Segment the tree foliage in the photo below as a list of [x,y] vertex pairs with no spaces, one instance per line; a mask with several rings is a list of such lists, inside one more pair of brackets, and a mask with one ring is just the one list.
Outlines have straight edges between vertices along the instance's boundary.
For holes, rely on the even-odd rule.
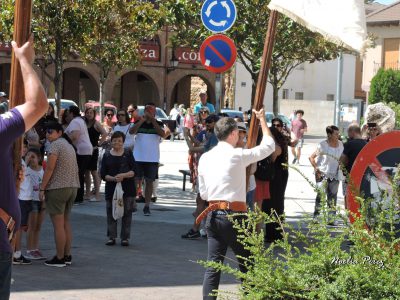
[[[312,32],[288,18],[280,15],[275,46],[272,58],[272,64],[270,72],[269,81],[272,85],[274,90],[274,112],[278,111],[278,92],[285,82],[292,70],[302,63],[329,60],[337,57],[341,49],[335,45],[324,40],[321,35]],[[238,52],[238,57],[240,61],[251,74],[253,86],[252,96],[254,96],[260,66],[269,15],[268,0],[244,0],[235,2],[238,11],[238,15],[235,25],[225,34],[235,41]],[[200,15],[202,1],[170,0],[166,0],[163,4],[167,7],[169,14],[169,24],[173,24],[176,28],[175,42],[198,48],[203,40],[212,34],[201,24]]]
[[140,62],[141,57],[140,48],[140,42],[147,38],[152,38],[157,31],[161,29],[164,19],[163,9],[155,9],[154,4],[147,2],[140,1],[114,0],[91,0],[91,5],[84,8],[85,14],[92,16],[90,22],[82,37],[83,41],[78,47],[80,55],[84,62],[97,64],[99,70],[100,92],[100,101],[102,105],[104,101],[104,83],[111,71],[118,71],[124,68],[137,66]]
[[394,102],[400,104],[400,70],[386,69],[381,68],[373,78],[371,81],[369,100],[370,105],[371,104],[379,102],[386,102],[384,103]]

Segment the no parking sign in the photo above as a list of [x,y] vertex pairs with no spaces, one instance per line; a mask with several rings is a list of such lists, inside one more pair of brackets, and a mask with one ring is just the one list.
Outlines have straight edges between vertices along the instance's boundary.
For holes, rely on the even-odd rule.
[[200,49],[200,56],[202,65],[208,70],[215,73],[220,73],[224,72],[232,67],[236,60],[237,55],[236,48],[233,41],[224,35],[218,34],[210,37],[205,40],[202,45]]
[[[359,215],[359,204],[356,200],[356,196],[360,195],[365,199],[372,199],[374,203],[385,201],[381,199],[382,191],[387,191],[390,193],[391,186],[390,179],[395,174],[400,163],[400,131],[394,131],[380,135],[368,143],[360,152],[357,157],[350,173],[350,177],[355,188],[348,187],[347,194],[348,208],[354,215]],[[350,216],[350,221],[354,222],[353,216]]]

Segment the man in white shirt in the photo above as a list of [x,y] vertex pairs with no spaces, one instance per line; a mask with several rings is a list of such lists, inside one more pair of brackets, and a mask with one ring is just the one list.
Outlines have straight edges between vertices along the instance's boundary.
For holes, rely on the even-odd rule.
[[[199,189],[201,198],[209,202],[209,207],[197,218],[198,223],[208,212],[206,224],[208,240],[208,261],[223,262],[228,246],[231,247],[237,257],[248,257],[249,253],[237,239],[237,233],[227,215],[234,213],[247,211],[246,202],[246,167],[269,156],[275,150],[275,144],[270,131],[266,123],[264,109],[253,111],[255,115],[260,121],[263,134],[261,145],[251,149],[235,148],[238,141],[239,135],[237,124],[233,118],[222,118],[215,124],[214,131],[219,141],[218,145],[201,157],[198,169]],[[209,295],[219,288],[220,272],[210,267],[206,271],[203,284],[203,299],[217,299]],[[247,268],[242,259],[238,258],[240,271],[246,272]],[[234,218],[246,218],[245,213]]]

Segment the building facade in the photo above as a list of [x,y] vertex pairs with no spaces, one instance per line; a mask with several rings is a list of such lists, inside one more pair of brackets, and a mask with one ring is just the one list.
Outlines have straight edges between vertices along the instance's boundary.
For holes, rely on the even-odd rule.
[[[203,81],[207,91],[209,101],[215,104],[216,100],[215,92],[216,76],[202,67],[198,51],[189,48],[181,47],[174,49],[170,47],[169,39],[173,33],[164,28],[153,40],[141,42],[142,60],[141,65],[135,68],[130,68],[111,73],[105,83],[105,101],[125,109],[129,104],[142,105],[148,102],[152,102],[168,111],[174,103],[185,104],[186,107],[195,101],[192,89],[193,82]],[[99,70],[95,64],[84,65],[79,59],[70,58],[65,60],[64,67],[62,98],[73,100],[82,108],[84,103],[90,100],[99,101]],[[0,90],[8,93],[11,63],[11,48],[7,45],[0,45]],[[36,68],[49,97],[54,99],[54,87],[50,79],[40,69]],[[53,77],[54,71],[54,66],[50,65],[44,70]]]
[[362,89],[368,93],[370,89],[370,84],[372,79],[380,68],[400,70],[400,0],[392,4],[375,11],[369,14],[366,19],[368,33],[372,35],[375,39],[374,42],[375,46],[368,49],[363,59],[362,82]]

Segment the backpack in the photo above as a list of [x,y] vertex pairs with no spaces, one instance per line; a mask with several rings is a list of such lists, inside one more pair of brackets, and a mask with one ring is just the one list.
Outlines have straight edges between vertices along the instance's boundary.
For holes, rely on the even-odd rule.
[[257,180],[264,181],[271,181],[274,177],[275,174],[274,163],[272,160],[272,155],[271,155],[266,158],[262,160],[257,162],[257,169],[254,175]]

